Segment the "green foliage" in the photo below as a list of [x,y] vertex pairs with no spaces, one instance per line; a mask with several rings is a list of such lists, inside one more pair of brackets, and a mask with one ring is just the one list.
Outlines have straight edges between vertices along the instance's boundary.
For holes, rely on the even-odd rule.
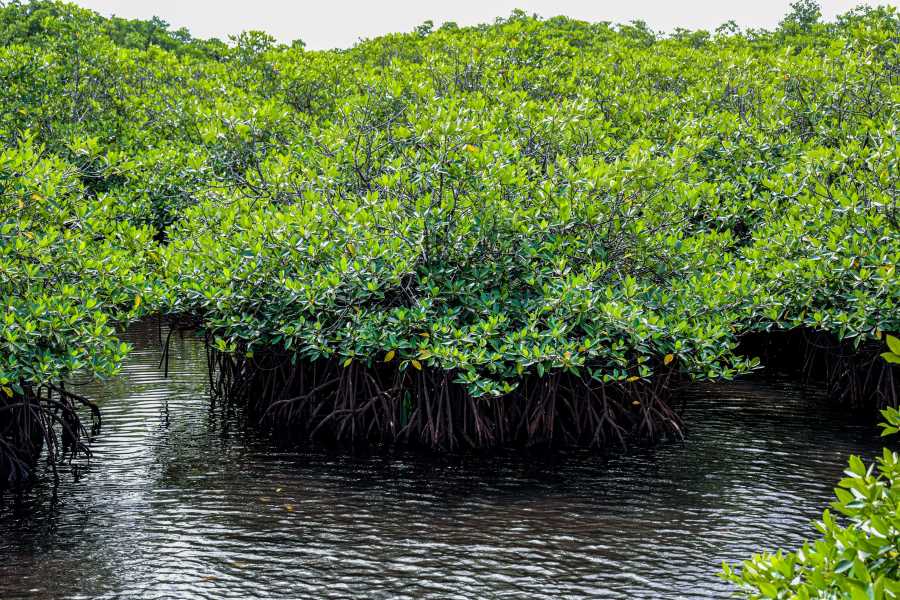
[[75,371],[84,370],[103,375],[113,374],[128,347],[116,341],[112,325],[140,313],[137,301],[147,285],[145,261],[151,246],[151,231],[119,219],[119,208],[108,198],[88,198],[75,175],[75,168],[58,158],[48,158],[29,136],[17,145],[0,153],[0,309],[2,324],[0,338],[0,382],[6,395],[23,392],[22,385],[54,382]]
[[882,356],[886,361],[892,364],[900,364],[900,339],[890,335],[888,335],[886,339],[889,351],[882,353]]
[[[819,598],[874,599],[879,600],[900,597],[900,454],[885,447],[876,465],[866,466],[859,457],[851,456],[846,474],[835,490],[837,498],[831,507],[845,518],[840,521],[827,509],[816,526],[822,535],[821,540],[806,544],[796,552],[762,553],[743,563],[739,570],[725,564],[722,576],[736,585],[746,598],[808,599]],[[882,412],[885,419],[883,435],[897,434],[900,427],[900,411],[888,409]]]
[[782,30],[798,30],[806,32],[810,32],[819,21],[821,17],[821,8],[815,0],[798,0],[790,4],[790,11],[779,25]]
[[314,52],[250,31],[226,43],[198,40],[159,21],[108,19],[66,3],[10,2],[0,10],[0,120],[2,215],[0,288],[5,314],[0,374],[10,386],[59,379],[78,369],[111,374],[123,354],[112,329],[146,312],[193,316],[228,349],[282,348],[301,358],[374,363],[393,351],[399,369],[415,364],[449,373],[475,396],[506,394],[528,376],[563,371],[605,383],[649,379],[664,366],[696,379],[729,378],[756,367],[756,360],[735,353],[742,333],[809,326],[858,343],[900,330],[896,174],[900,172],[897,129],[898,14],[892,8],[857,11],[823,24],[808,3],[798,3],[777,32],[678,32],[666,38],[639,22],[618,26],[556,18],[543,21],[520,12],[478,28],[424,24],[411,33],[384,36],[341,51]]

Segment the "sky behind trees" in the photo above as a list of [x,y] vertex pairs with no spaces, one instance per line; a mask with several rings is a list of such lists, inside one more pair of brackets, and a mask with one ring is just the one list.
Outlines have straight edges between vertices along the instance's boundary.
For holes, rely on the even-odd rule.
[[[742,27],[773,28],[788,10],[790,0],[636,0],[620,1],[598,0],[453,0],[384,0],[380,1],[336,0],[299,1],[257,0],[158,0],[137,2],[133,0],[76,0],[77,4],[96,10],[106,16],[114,15],[130,18],[160,17],[176,28],[187,27],[194,36],[226,39],[228,35],[251,29],[264,30],[284,43],[300,38],[312,49],[348,47],[360,39],[398,31],[405,32],[430,19],[437,26],[446,21],[454,21],[462,26],[492,21],[497,16],[507,16],[517,8],[546,17],[562,14],[590,21],[628,22],[633,19],[645,20],[652,29],[668,31],[676,27],[712,29],[732,18]],[[898,6],[898,1],[821,0],[823,16],[829,19],[860,4]]]

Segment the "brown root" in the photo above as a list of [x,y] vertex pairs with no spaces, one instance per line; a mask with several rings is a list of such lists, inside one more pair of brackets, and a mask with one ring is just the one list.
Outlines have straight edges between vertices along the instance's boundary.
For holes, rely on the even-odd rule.
[[214,398],[238,405],[262,424],[282,434],[336,443],[367,444],[401,443],[443,451],[510,446],[534,446],[600,447],[632,441],[650,441],[683,435],[680,415],[667,403],[674,371],[666,369],[654,380],[603,384],[574,374],[558,372],[542,377],[526,377],[515,391],[500,397],[472,397],[463,385],[454,382],[454,373],[433,369],[399,371],[390,364],[367,366],[358,360],[345,365],[336,360],[300,360],[290,354],[256,351],[251,359],[240,352],[229,354],[220,352],[208,345],[210,384]]
[[828,395],[833,401],[857,408],[881,409],[889,406],[900,407],[900,367],[890,364],[880,356],[886,349],[883,343],[868,341],[856,344],[849,340],[840,341],[830,333],[803,328],[791,330],[754,333],[743,337],[739,351],[746,355],[759,356],[764,366],[771,369],[784,370],[800,374],[806,383],[823,385]]
[[[43,452],[54,477],[54,481],[58,482],[58,465],[79,455],[90,457],[89,440],[99,432],[101,421],[99,408],[87,398],[66,390],[63,384],[57,385],[50,384],[38,387],[20,386],[24,393],[14,393],[12,397],[4,396],[0,401],[0,489],[29,480]],[[84,425],[79,407],[86,407],[90,412],[90,432]]]

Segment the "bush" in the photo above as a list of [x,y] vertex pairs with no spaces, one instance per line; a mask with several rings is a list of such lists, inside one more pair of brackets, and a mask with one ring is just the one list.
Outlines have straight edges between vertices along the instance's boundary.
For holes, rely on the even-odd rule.
[[[532,431],[542,422],[553,442],[563,433],[553,424],[561,409],[589,428],[610,420],[603,403],[615,396],[615,424],[641,422],[655,435],[679,429],[664,398],[672,380],[729,379],[760,366],[738,346],[747,333],[810,329],[857,348],[900,330],[899,249],[896,174],[900,169],[896,130],[899,19],[895,9],[859,10],[824,24],[810,2],[798,2],[779,31],[656,34],[639,21],[623,26],[531,17],[520,11],[481,27],[430,27],[365,41],[348,50],[312,52],[253,31],[226,43],[197,40],[158,21],[107,19],[67,3],[7,2],[0,10],[0,209],[0,295],[7,320],[0,336],[0,384],[18,397],[40,398],[78,371],[113,374],[126,350],[115,331],[143,313],[190,319],[247,382],[262,368],[283,374],[253,392],[283,407],[318,390],[333,423],[366,414],[366,427],[406,420],[440,396],[449,430],[461,411],[495,414],[490,428]],[[295,369],[328,374],[324,381],[300,377]],[[392,409],[373,413],[372,396]],[[363,395],[355,379],[375,387]],[[547,389],[564,392],[553,404]]]
[[[845,518],[840,522],[827,509],[816,525],[823,537],[815,542],[805,544],[797,552],[762,553],[743,563],[740,569],[724,564],[722,576],[736,585],[747,598],[808,599],[887,599],[900,597],[900,455],[886,447],[876,463],[867,467],[859,457],[851,457],[846,475],[835,490],[837,499],[831,506]],[[900,429],[900,414],[895,408],[884,410],[883,435],[896,434]]]

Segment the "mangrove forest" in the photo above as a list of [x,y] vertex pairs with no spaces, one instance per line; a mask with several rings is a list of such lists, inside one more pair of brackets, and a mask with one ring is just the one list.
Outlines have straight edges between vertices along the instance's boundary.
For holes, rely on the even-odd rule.
[[[900,14],[891,7],[860,7],[826,22],[813,1],[800,0],[773,30],[743,29],[731,21],[712,31],[655,32],[639,20],[624,25],[518,12],[478,26],[425,23],[413,31],[362,40],[349,49],[313,50],[253,30],[222,40],[197,38],[160,20],[109,18],[61,1],[0,2],[0,490],[63,485],[87,464],[103,469],[92,443],[108,424],[102,390],[130,374],[126,366],[146,355],[161,378],[175,377],[188,358],[200,374],[204,400],[196,414],[219,412],[277,447],[323,448],[326,456],[420,453],[435,460],[564,454],[616,461],[630,452],[671,452],[703,431],[687,414],[720,414],[703,397],[780,375],[817,391],[803,419],[839,410],[841,423],[869,419],[862,430],[897,432],[900,379]],[[881,475],[855,458],[837,496],[848,522],[826,513],[820,531],[831,539],[792,554],[763,555],[722,574],[752,598],[900,598],[900,516],[897,453],[880,454]],[[735,440],[754,432],[756,412],[726,428]],[[559,596],[590,596],[573,588]]]

